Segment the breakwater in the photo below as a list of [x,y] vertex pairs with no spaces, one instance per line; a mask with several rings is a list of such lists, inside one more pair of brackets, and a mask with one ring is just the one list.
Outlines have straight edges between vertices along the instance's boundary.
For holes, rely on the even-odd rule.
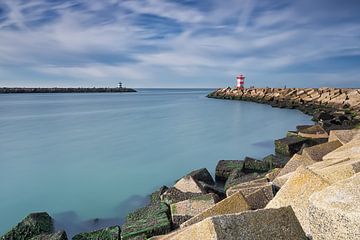
[[2,87],[4,88],[0,88],[0,94],[21,93],[107,93],[128,92],[135,92],[137,91],[131,88],[94,88],[96,87],[90,88],[56,88],[58,87],[50,88],[28,88],[16,87],[12,88]]

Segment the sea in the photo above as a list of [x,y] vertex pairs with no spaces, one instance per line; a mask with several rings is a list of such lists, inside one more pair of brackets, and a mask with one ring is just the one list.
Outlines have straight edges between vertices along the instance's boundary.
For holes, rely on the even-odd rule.
[[28,214],[34,212],[46,211],[54,218],[57,229],[65,229],[70,237],[79,232],[88,231],[111,225],[121,225],[129,212],[148,203],[148,195],[163,185],[172,186],[175,180],[195,169],[205,167],[213,174],[218,161],[222,159],[242,159],[247,156],[260,159],[274,152],[274,139],[285,137],[287,130],[293,130],[296,125],[311,124],[311,117],[296,110],[273,108],[268,105],[249,102],[211,99],[205,96],[214,89],[138,89],[137,93],[110,93],[6,94],[0,95],[0,235],[5,233]]

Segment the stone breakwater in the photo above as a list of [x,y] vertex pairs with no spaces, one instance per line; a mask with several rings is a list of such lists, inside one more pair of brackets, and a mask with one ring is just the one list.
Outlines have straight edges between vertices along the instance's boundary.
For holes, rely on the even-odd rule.
[[[286,133],[283,138],[274,141],[274,153],[259,159],[248,157],[242,159],[220,160],[216,166],[214,179],[207,169],[203,168],[192,171],[179,179],[171,186],[163,186],[149,196],[149,204],[129,214],[122,226],[112,226],[92,232],[81,233],[73,237],[74,240],[149,240],[250,239],[258,240],[267,239],[308,239],[321,240],[360,239],[360,129],[357,128],[359,123],[359,91],[355,89],[249,89],[242,91],[225,88],[209,94],[209,97],[225,99],[250,100],[280,107],[296,108],[314,116],[315,125],[301,125]],[[46,213],[32,213],[3,236],[0,240],[67,240],[66,232],[62,231],[55,231],[52,218]]]
[[129,88],[77,88],[9,88],[3,87],[5,88],[0,88],[0,94],[21,93],[97,93],[128,92],[136,92],[136,90]]

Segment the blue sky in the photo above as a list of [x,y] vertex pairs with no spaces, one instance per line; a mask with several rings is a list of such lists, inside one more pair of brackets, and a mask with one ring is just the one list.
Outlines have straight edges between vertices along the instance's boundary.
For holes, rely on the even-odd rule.
[[243,0],[122,0],[0,0],[0,86],[116,86],[117,81],[123,81],[128,87],[220,87],[234,85],[236,75],[242,72],[246,77],[247,85],[263,86],[316,87],[323,86],[360,87],[360,0],[301,0],[297,1]]

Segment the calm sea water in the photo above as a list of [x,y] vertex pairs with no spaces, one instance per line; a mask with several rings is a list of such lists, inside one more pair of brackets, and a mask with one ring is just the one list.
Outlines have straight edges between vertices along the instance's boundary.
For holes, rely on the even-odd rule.
[[273,152],[273,139],[283,137],[288,129],[293,129],[296,125],[310,123],[310,117],[295,110],[278,109],[265,105],[246,102],[209,99],[205,97],[210,89],[182,89],[170,90],[142,89],[137,93],[116,94],[22,94],[0,95],[0,233],[3,233],[29,213],[36,211],[46,211],[56,218],[57,227],[67,229],[69,235],[79,232],[121,222],[127,212],[144,204],[147,195],[163,184],[172,184],[175,179],[196,168],[206,167],[213,173],[218,159],[240,159],[246,156],[261,158]]

